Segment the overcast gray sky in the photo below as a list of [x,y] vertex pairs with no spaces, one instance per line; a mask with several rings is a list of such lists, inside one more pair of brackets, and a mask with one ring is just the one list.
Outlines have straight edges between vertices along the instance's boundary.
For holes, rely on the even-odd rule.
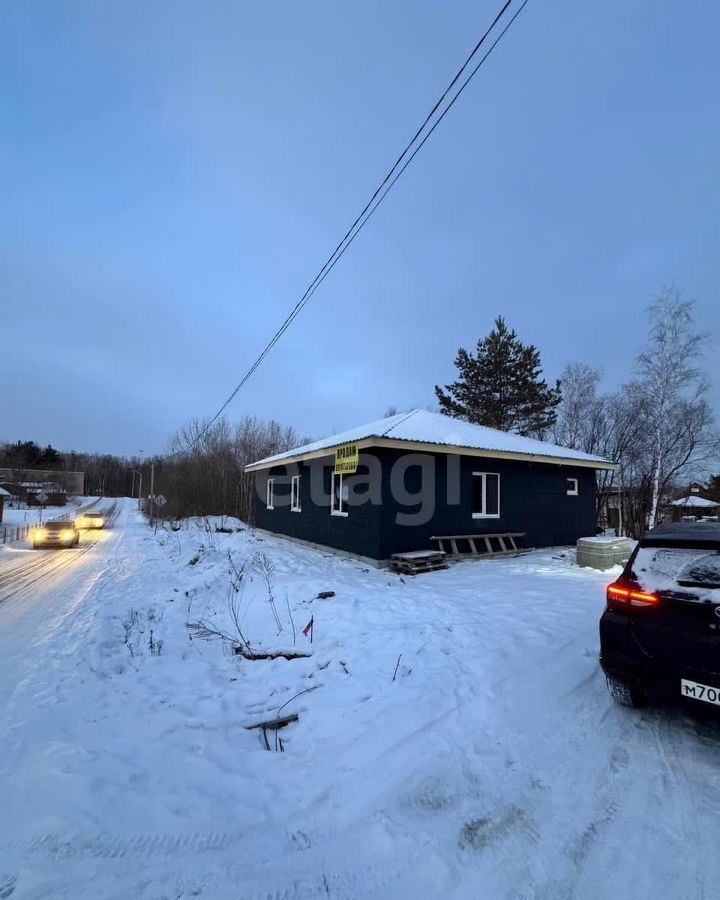
[[[65,448],[122,452],[158,451],[183,420],[212,414],[281,322],[500,6],[499,0],[427,2],[190,3],[5,0],[0,10],[3,38],[0,59],[0,232],[2,392],[0,440],[33,439]],[[720,141],[720,5],[709,0],[683,2],[531,0],[522,15],[383,206],[231,408],[230,414],[274,417],[315,437],[381,416],[388,405],[424,406],[434,401],[433,384],[452,380],[455,351],[486,333],[499,313],[542,352],[547,377],[556,378],[569,359],[604,366],[608,388],[626,378],[645,331],[645,304],[664,282],[674,279],[696,303],[699,325],[719,334]]]

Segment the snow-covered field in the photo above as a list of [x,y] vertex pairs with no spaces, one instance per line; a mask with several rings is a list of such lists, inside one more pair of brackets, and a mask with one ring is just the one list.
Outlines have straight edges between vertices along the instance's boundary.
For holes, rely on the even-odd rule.
[[[193,523],[176,533],[150,530],[127,501],[114,530],[93,536],[94,545],[70,568],[0,602],[0,785],[0,897],[27,898],[393,898],[708,898],[716,896],[720,870],[715,838],[720,807],[720,728],[669,710],[629,711],[612,705],[597,665],[597,625],[610,575],[576,568],[568,551],[539,551],[520,558],[459,563],[444,571],[407,579],[248,530],[222,534]],[[197,627],[200,623],[234,637],[239,629],[253,652],[309,653],[306,658],[250,660],[233,654],[231,644]],[[299,719],[276,733],[247,727],[290,713]],[[0,577],[23,560],[20,550],[3,555]],[[228,597],[236,600],[237,624],[228,612]],[[301,632],[313,616],[313,643]],[[268,561],[275,610],[268,599]]]

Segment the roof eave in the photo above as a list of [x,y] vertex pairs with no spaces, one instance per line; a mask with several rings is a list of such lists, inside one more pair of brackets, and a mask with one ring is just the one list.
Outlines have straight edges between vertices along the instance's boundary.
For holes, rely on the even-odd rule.
[[[374,436],[350,442],[355,444],[359,450],[375,447],[398,449],[411,449],[417,451],[514,460],[559,465],[569,465],[611,471],[616,471],[619,465],[605,460],[589,460],[558,456],[466,447],[454,445],[415,441]],[[269,458],[249,464],[244,468],[244,472],[254,472],[289,464],[330,456],[336,448],[348,442],[339,442],[320,449],[278,459]]]

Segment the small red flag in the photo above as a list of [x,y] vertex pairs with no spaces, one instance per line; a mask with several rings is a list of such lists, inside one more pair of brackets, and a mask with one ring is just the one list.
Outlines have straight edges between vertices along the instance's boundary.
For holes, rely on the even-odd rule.
[[313,634],[314,620],[314,616],[311,616],[311,618],[307,625],[303,630],[303,633],[306,637],[309,634],[311,642],[312,644]]

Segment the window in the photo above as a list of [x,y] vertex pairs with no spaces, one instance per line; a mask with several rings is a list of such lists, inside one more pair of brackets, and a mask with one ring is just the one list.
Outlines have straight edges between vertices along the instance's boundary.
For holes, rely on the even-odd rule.
[[348,486],[345,481],[344,474],[333,472],[331,476],[331,514],[338,516],[348,516]]
[[274,478],[268,478],[266,485],[266,505],[267,509],[272,510],[274,509]]
[[296,475],[291,477],[291,511],[297,512],[301,512],[300,491],[300,475]]
[[[632,564],[631,576],[640,586],[643,591],[672,590],[687,588],[695,588],[703,591],[720,589],[720,556],[716,551],[710,552],[706,549],[677,547],[640,547]],[[690,594],[686,599],[716,603],[714,596],[709,602],[705,593],[694,595]]]
[[567,478],[567,495],[572,496],[579,496],[578,480],[577,478]]
[[500,518],[500,476],[496,473],[473,472],[472,518]]

